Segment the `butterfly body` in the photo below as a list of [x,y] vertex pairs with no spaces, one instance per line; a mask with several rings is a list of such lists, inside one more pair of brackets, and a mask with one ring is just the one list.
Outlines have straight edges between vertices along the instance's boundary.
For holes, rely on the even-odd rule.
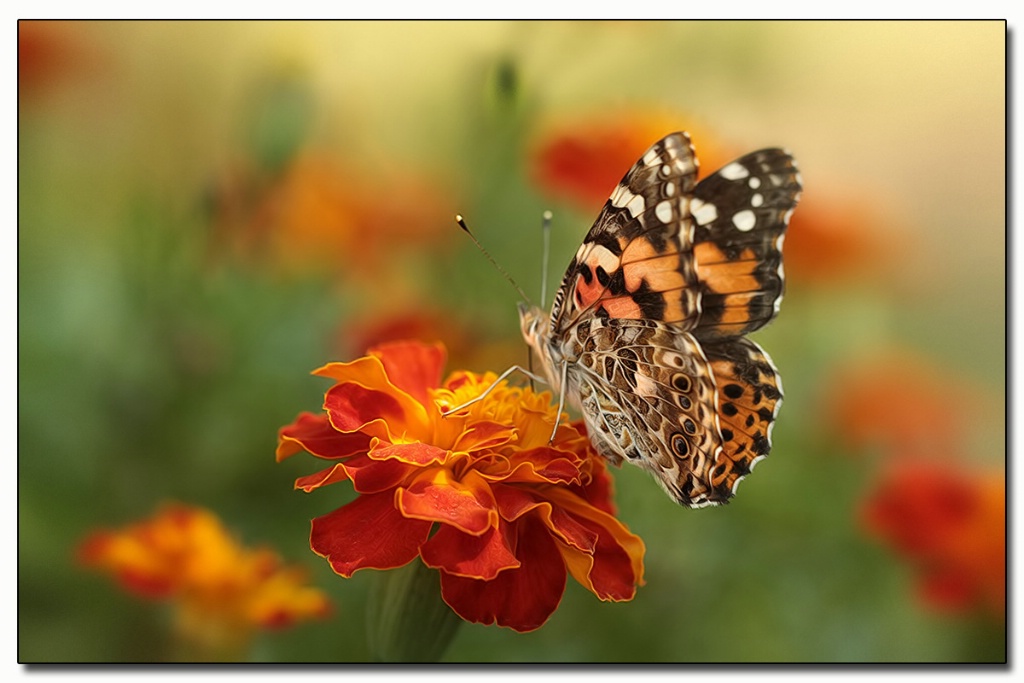
[[724,503],[733,495],[736,485],[770,449],[771,429],[782,401],[781,380],[768,355],[744,335],[764,325],[777,314],[784,281],[781,250],[786,225],[799,197],[800,179],[789,153],[772,148],[744,156],[698,183],[696,158],[686,133],[673,133],[654,144],[621,180],[568,267],[549,314],[536,307],[519,307],[523,336],[536,354],[554,391],[582,413],[594,448],[612,463],[631,462],[649,471],[675,501],[690,508]]

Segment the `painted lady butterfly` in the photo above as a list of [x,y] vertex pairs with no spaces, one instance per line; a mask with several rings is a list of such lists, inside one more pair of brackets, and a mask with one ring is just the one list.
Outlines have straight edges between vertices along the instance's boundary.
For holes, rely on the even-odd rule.
[[581,410],[595,449],[615,465],[627,460],[649,471],[675,501],[690,508],[726,503],[739,482],[770,451],[772,427],[782,402],[781,379],[768,355],[745,335],[763,326],[777,314],[783,291],[782,248],[787,224],[800,196],[801,180],[791,156],[781,149],[766,149],[747,154],[697,183],[697,160],[687,133],[676,132],[655,143],[628,172],[615,189],[569,265],[550,312],[520,304],[522,334],[540,360],[553,389]]

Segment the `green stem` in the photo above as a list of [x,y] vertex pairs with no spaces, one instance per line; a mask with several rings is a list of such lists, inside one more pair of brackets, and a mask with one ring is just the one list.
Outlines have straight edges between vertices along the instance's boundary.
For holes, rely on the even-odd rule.
[[424,565],[418,558],[408,565],[393,570],[378,572],[369,596],[367,610],[368,643],[372,657],[379,662],[437,662],[444,654],[462,620],[441,598],[439,572]]

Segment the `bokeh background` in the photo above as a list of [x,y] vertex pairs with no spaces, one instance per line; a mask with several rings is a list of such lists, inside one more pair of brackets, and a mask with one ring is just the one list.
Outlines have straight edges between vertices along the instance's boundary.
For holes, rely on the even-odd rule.
[[692,511],[677,507],[635,467],[614,471],[620,518],[647,542],[646,584],[631,603],[603,604],[572,581],[554,618],[533,634],[464,623],[444,659],[453,662],[980,662],[1005,660],[1006,154],[1006,25],[1000,22],[20,22],[18,53],[18,651],[20,662],[162,661],[171,657],[168,605],[136,599],[76,559],[83,536],[146,518],[165,500],[207,507],[246,545],[265,545],[300,567],[335,605],[329,617],[257,635],[244,654],[247,661],[340,662],[368,660],[364,610],[372,571],[341,579],[308,546],[309,520],[349,500],[344,483],[307,495],[292,490],[293,479],[319,468],[309,457],[274,463],[276,431],[303,410],[318,410],[326,384],[308,373],[329,360],[351,360],[377,341],[406,337],[446,343],[450,369],[500,370],[527,357],[517,326],[516,294],[453,224],[457,211],[528,294],[540,298],[542,211],[554,211],[549,281],[555,283],[613,185],[649,144],[674,129],[690,130],[705,173],[760,146],[788,146],[799,162],[806,189],[786,240],[787,293],[779,319],[755,335],[780,367],[786,394],[771,452],[728,507]]

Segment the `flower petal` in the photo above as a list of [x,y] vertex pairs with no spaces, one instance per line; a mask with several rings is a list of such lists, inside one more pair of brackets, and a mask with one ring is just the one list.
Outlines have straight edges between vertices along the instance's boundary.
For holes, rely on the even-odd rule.
[[429,405],[429,390],[439,386],[446,355],[445,347],[438,343],[431,345],[413,341],[400,341],[383,344],[369,350],[370,354],[379,358],[383,365],[389,381],[396,387],[407,393],[424,405]]
[[542,523],[529,517],[516,524],[518,537],[516,555],[522,564],[520,568],[503,570],[491,581],[461,577],[441,571],[442,598],[466,621],[486,624],[495,623],[522,632],[532,631],[543,625],[558,606],[565,589],[566,570],[556,544]]
[[349,382],[331,387],[324,398],[324,407],[335,429],[345,433],[361,431],[371,435],[390,440],[389,424],[401,424],[406,422],[407,417],[401,403],[392,395]]
[[355,490],[361,493],[376,493],[393,489],[404,481],[417,468],[395,459],[381,460],[374,460],[367,456],[358,456],[344,463],[348,476],[352,479]]
[[475,536],[463,533],[451,526],[441,525],[439,529],[421,548],[421,557],[428,566],[441,569],[452,575],[485,580],[493,580],[501,571],[518,567],[522,564],[516,559],[505,537],[507,533],[507,525],[490,529],[481,535]]
[[460,483],[447,469],[435,468],[422,474],[406,489],[398,489],[396,496],[396,505],[406,517],[441,522],[452,526],[467,534],[479,535],[498,525],[498,516],[493,497],[486,481],[473,471],[468,472]]
[[392,492],[362,495],[350,503],[326,515],[313,519],[310,537],[311,548],[317,554],[327,559],[336,573],[349,578],[357,570],[367,568],[387,569],[403,566],[416,557],[420,546],[428,538],[431,522],[404,518],[396,509]]
[[304,450],[319,458],[344,458],[367,449],[370,443],[370,438],[364,434],[345,434],[334,428],[327,416],[305,412],[300,414],[293,423],[281,428],[277,435],[277,463],[289,456]]
[[520,487],[497,484],[492,484],[491,488],[500,515],[504,520],[514,521],[531,510],[545,505],[549,511],[552,505],[543,501],[539,501],[525,489]]
[[475,421],[469,429],[460,434],[452,450],[468,452],[480,451],[496,448],[509,442],[515,437],[515,430],[507,424],[481,420]]
[[302,489],[308,493],[316,489],[329,484],[349,479],[349,476],[343,464],[339,463],[327,468],[312,474],[297,478],[294,485],[294,489]]
[[[571,545],[563,546],[563,555],[573,577],[603,600],[630,600],[635,594],[636,586],[643,585],[643,558],[645,551],[644,542],[632,533],[614,516],[594,507],[570,492],[562,490],[554,490],[547,493],[553,505],[572,518],[573,522],[584,527],[597,535],[597,543],[592,552],[582,552]],[[559,515],[551,515],[551,522],[563,536],[573,533],[564,523],[564,518]]]
[[368,452],[369,457],[375,460],[381,460],[394,459],[411,465],[424,466],[443,462],[450,451],[429,444],[420,442],[402,443],[395,444],[378,440]]
[[[401,409],[397,412],[388,413],[402,417],[403,421],[410,422],[419,429],[425,429],[429,424],[427,412],[423,404],[394,384],[389,379],[381,359],[375,356],[368,356],[349,363],[330,363],[314,371],[314,374],[335,379],[339,385],[353,384],[369,392],[377,392],[391,398]],[[359,428],[342,428],[332,414],[331,421],[341,431],[358,431]],[[339,388],[335,386],[327,394]]]

